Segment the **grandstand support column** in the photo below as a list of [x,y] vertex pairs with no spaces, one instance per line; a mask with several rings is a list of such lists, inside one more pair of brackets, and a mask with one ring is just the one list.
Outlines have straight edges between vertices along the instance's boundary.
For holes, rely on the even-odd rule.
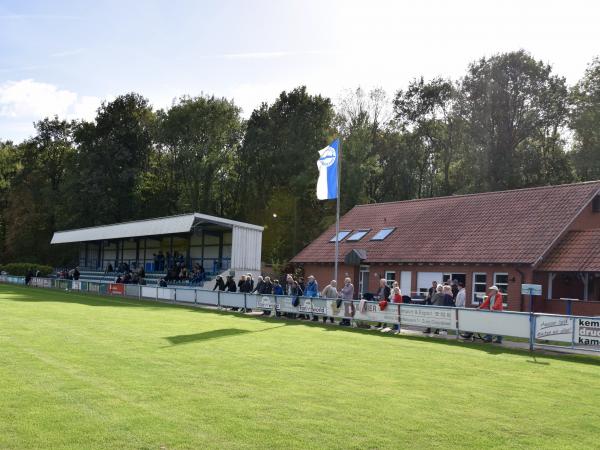
[[223,253],[223,252],[224,233],[220,231],[219,235],[219,242],[218,261],[218,271],[220,272],[223,265],[222,263]]
[[[173,235],[171,235],[170,238],[169,243],[170,253],[170,257],[172,260],[173,262]],[[169,264],[169,262],[166,263]]]
[[185,263],[188,270],[191,270],[191,247],[192,234],[188,234],[186,253]]
[[140,245],[139,238],[137,238],[135,239],[136,245],[136,265],[139,269],[139,255]]
[[147,255],[147,238],[144,238],[144,244],[143,259],[143,263],[142,265],[144,268],[145,271],[145,267]]

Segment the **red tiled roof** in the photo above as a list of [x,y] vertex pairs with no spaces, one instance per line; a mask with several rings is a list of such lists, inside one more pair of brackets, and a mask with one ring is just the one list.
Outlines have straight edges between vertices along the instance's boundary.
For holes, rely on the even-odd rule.
[[570,231],[548,255],[537,269],[547,271],[566,271],[589,272],[600,272],[600,228],[580,231]]
[[[340,230],[372,229],[367,235],[357,242],[340,241],[339,261],[343,261],[345,255],[354,248],[367,250],[367,262],[498,263],[533,263],[546,252],[582,209],[600,191],[600,181],[496,192],[364,205],[357,205],[340,219]],[[329,242],[335,232],[335,225],[328,229],[291,260],[298,263],[309,262],[334,262],[334,243]],[[396,227],[395,231],[383,241],[370,241],[371,237],[384,227]]]

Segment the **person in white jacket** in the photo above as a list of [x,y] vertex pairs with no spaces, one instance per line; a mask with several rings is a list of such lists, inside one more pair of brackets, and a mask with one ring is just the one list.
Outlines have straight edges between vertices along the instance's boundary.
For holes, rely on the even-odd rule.
[[463,308],[466,307],[466,291],[465,286],[463,282],[458,282],[458,286],[459,290],[456,296],[455,302],[455,306]]

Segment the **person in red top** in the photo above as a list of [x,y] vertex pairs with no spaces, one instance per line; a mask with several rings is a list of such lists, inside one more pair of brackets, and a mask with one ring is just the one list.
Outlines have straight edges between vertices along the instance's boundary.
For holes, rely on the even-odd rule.
[[[497,286],[493,285],[488,290],[488,294],[482,303],[478,308],[484,310],[497,311],[503,311],[503,299],[502,295]],[[494,336],[488,334],[483,338],[487,342],[492,342],[500,344],[502,343],[502,336],[495,336],[495,339],[493,340]]]

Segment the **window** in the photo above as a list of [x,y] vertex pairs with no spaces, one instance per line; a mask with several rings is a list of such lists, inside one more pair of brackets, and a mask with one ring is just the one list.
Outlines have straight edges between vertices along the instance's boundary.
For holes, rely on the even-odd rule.
[[481,303],[485,294],[486,296],[487,286],[487,277],[486,273],[473,273],[473,294],[472,303],[477,304]]
[[[338,238],[338,242],[342,241],[343,239],[351,233],[351,229],[350,231],[340,231],[337,236]],[[334,235],[330,240],[329,242],[335,242],[336,240],[336,236]]]
[[503,302],[506,306],[507,302],[508,276],[508,273],[494,273],[494,285],[496,285],[499,289],[503,297]]
[[350,237],[348,237],[347,241],[358,241],[364,237],[370,230],[357,230],[357,231],[353,233]]
[[395,229],[395,228],[391,227],[393,228],[385,228],[376,233],[371,239],[372,240],[383,240],[389,236]]
[[395,275],[397,274],[393,271],[386,271],[385,273],[385,277],[386,283],[390,288],[391,289],[395,280]]

